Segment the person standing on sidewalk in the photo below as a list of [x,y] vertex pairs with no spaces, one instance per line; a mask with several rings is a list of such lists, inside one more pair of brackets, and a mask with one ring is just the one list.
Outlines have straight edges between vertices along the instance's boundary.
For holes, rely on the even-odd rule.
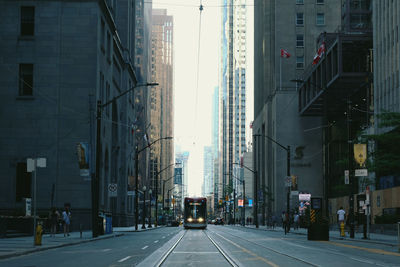
[[65,209],[62,214],[64,227],[64,238],[66,235],[69,236],[69,229],[71,217],[71,213],[68,206],[65,206]]
[[341,206],[337,212],[337,220],[339,224],[339,226],[340,228],[340,224],[343,222],[344,223],[345,221],[346,213],[342,206]]
[[51,236],[54,237],[57,232],[57,228],[58,222],[60,215],[56,208],[54,207],[52,207],[50,214],[51,232]]

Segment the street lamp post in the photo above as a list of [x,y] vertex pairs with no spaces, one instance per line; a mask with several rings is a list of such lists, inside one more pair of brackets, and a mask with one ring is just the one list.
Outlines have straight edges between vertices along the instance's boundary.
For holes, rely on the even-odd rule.
[[[169,165],[160,171],[156,173],[155,190],[156,194],[155,209],[155,227],[157,227],[158,223],[158,177],[162,172],[166,170],[170,167],[176,164],[174,163]],[[164,191],[163,193],[163,202],[164,200]],[[163,204],[163,209],[164,207],[164,202]],[[168,180],[171,179],[170,177]],[[173,175],[172,177],[174,177]]]
[[149,217],[148,228],[152,228],[151,221],[151,207],[152,195],[152,191],[153,190],[149,189]]
[[97,118],[96,141],[96,150],[95,148],[96,158],[95,177],[92,177],[91,183],[92,207],[92,236],[96,238],[99,234],[99,221],[98,217],[99,209],[99,184],[101,153],[101,130],[102,110],[107,106],[112,103],[119,98],[134,90],[136,88],[140,87],[155,86],[159,83],[147,83],[145,84],[139,84],[129,89],[107,102],[102,104],[101,100],[97,100],[97,110],[96,114]]
[[145,203],[146,199],[146,188],[147,190],[146,186],[143,186],[142,191],[143,189],[143,209],[142,224],[142,229],[146,229],[145,223],[146,211],[146,207]]
[[138,193],[138,156],[141,152],[150,147],[157,142],[161,140],[169,140],[173,138],[171,137],[163,137],[156,140],[139,150],[138,151],[138,147],[136,145],[135,158],[135,229],[137,232],[138,228],[138,215],[139,211],[138,200],[139,202]]

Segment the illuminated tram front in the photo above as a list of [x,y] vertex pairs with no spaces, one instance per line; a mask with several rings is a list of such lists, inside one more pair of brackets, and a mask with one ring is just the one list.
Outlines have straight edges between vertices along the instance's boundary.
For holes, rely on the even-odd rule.
[[186,197],[184,201],[184,225],[185,229],[192,228],[200,228],[205,229],[207,226],[206,218],[207,212],[207,203],[206,198],[192,198]]

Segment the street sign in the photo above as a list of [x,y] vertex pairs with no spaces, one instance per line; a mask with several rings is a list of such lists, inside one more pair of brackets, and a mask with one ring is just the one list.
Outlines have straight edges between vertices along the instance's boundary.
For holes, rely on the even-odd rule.
[[110,198],[111,197],[116,197],[117,195],[117,184],[115,183],[110,183],[108,186],[108,190]]
[[368,176],[368,170],[366,169],[356,169],[355,172],[355,176],[358,177],[364,176]]
[[345,184],[349,184],[349,170],[345,170],[344,172],[345,178]]
[[286,178],[285,176],[285,185],[286,187],[290,187],[292,184],[292,177],[291,176],[287,176]]

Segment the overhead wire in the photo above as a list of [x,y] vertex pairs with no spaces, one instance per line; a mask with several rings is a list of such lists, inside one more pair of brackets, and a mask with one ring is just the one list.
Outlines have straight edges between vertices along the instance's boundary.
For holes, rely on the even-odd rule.
[[[194,125],[193,130],[196,134],[197,125],[198,107],[198,92],[199,86],[200,66],[200,60],[201,40],[201,24],[202,12],[204,8],[202,4],[202,0],[200,0],[200,4],[199,9],[200,12],[199,17],[199,28],[198,43],[197,60],[197,64],[196,83],[195,104],[195,110]],[[195,144],[195,143],[196,142],[192,143]]]

